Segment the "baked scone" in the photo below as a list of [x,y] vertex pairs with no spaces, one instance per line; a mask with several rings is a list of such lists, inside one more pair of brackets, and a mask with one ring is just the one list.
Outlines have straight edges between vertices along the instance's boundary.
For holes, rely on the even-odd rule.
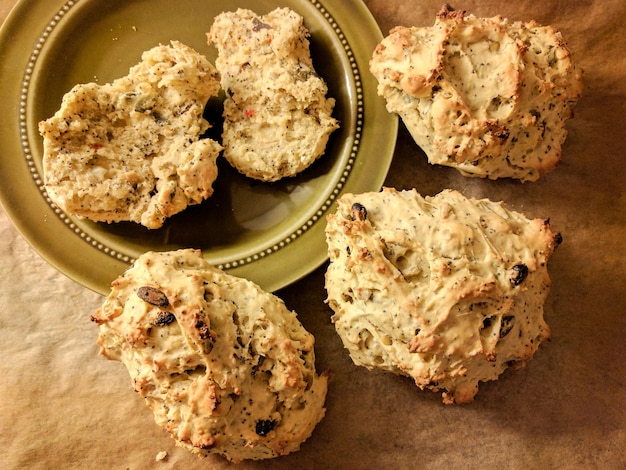
[[530,360],[541,342],[550,337],[550,330],[543,317],[543,305],[551,284],[547,269],[548,260],[561,239],[560,235],[551,231],[548,220],[530,220],[499,203],[465,198],[460,192],[446,190],[433,197],[422,197],[415,190],[405,191],[384,188],[380,193],[344,194],[339,200],[336,213],[329,215],[326,232],[330,262],[326,275],[327,302],[334,312],[332,319],[338,333],[355,364],[370,368],[377,368],[412,377],[418,387],[442,393],[445,404],[471,402],[478,390],[479,382],[494,380],[509,366],[521,367]]
[[78,84],[63,97],[61,108],[50,118],[39,123],[39,131],[44,139],[43,172],[45,188],[52,201],[68,214],[101,222],[133,221],[152,229],[161,227],[167,218],[211,196],[213,192],[212,185],[217,176],[216,160],[222,147],[212,139],[199,139],[210,125],[202,116],[207,100],[219,93],[219,73],[204,56],[182,43],[174,41],[169,45],[161,45],[144,52],[139,63],[130,68],[128,75],[103,85],[94,83]]
[[224,126],[222,136],[225,158],[241,173],[251,178],[269,182],[296,175],[308,167],[324,153],[331,133],[338,127],[338,121],[331,116],[336,100],[327,96],[328,90],[325,81],[315,72],[309,50],[309,34],[300,15],[287,8],[278,8],[263,16],[245,9],[222,13],[216,17],[207,37],[209,43],[217,46],[218,54],[215,64],[221,75],[221,84],[226,96],[224,103]]
[[134,387],[154,413],[156,422],[167,430],[177,443],[198,455],[220,454],[232,461],[267,459],[297,451],[324,415],[328,376],[316,374],[313,337],[279,298],[263,291],[254,283],[225,273],[206,262],[199,251],[186,249],[169,252],[149,252],[142,255],[127,272],[112,283],[112,291],[103,304],[92,316],[100,331],[98,342],[105,357],[123,362],[128,369]]
[[567,133],[565,123],[582,94],[582,74],[573,64],[571,55],[560,33],[552,27],[534,23],[510,22],[499,16],[491,18],[478,18],[444,5],[432,27],[397,27],[375,48],[369,67],[378,82],[378,94],[386,99],[388,111],[399,115],[416,142],[426,154],[430,163],[454,167],[464,175],[494,179],[506,177],[533,182],[557,165]]

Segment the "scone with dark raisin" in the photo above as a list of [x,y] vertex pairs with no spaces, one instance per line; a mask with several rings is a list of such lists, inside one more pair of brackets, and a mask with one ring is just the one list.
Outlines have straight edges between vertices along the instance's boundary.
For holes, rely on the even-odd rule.
[[219,454],[232,461],[267,459],[297,451],[323,417],[328,377],[316,374],[313,337],[279,298],[263,291],[252,282],[232,276],[210,265],[199,251],[187,249],[169,252],[149,252],[141,256],[126,273],[113,282],[112,291],[104,303],[92,316],[100,331],[98,342],[105,357],[123,362],[129,371],[135,391],[141,395],[152,410],[157,424],[165,428],[178,444],[201,456]]
[[544,319],[543,305],[551,285],[546,265],[562,237],[551,230],[547,220],[539,219],[530,220],[500,203],[465,198],[460,192],[446,190],[433,197],[422,197],[415,191],[401,191],[385,188],[382,192],[344,195],[339,199],[336,213],[329,215],[326,232],[330,262],[326,275],[326,288],[336,330],[354,362],[368,368],[378,368],[411,377],[419,388],[442,392],[444,403],[462,403],[473,401],[480,382],[495,380],[509,366],[520,367],[530,360],[541,342],[549,338],[550,330]]

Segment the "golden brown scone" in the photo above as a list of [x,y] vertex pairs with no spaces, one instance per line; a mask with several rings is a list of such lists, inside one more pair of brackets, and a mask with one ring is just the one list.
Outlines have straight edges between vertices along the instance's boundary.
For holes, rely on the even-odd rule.
[[506,177],[533,182],[557,165],[561,156],[561,148],[567,134],[565,123],[582,94],[582,74],[575,66],[561,34],[550,26],[541,26],[533,22],[510,22],[499,16],[491,18],[477,18],[462,11],[454,11],[445,4],[432,27],[396,27],[377,47],[370,62],[370,70],[378,81],[378,94],[385,98],[388,111],[399,114],[416,143],[425,151],[430,163],[454,167],[467,176],[486,177],[492,179]]
[[143,53],[141,62],[131,68],[128,75],[103,85],[92,83],[77,85],[64,96],[60,110],[52,117],[39,123],[39,131],[44,139],[43,167],[46,190],[52,201],[68,214],[103,222],[133,221],[152,229],[161,227],[167,218],[211,196],[213,192],[212,185],[217,176],[216,160],[222,147],[212,139],[198,139],[210,125],[202,116],[207,100],[219,92],[219,74],[213,65],[202,55],[182,43],[174,41],[169,45],[161,45]]
[[307,168],[324,153],[330,135],[339,125],[331,115],[336,100],[327,96],[328,89],[323,79],[315,72],[309,50],[309,32],[304,26],[302,17],[288,8],[278,8],[266,15],[260,16],[250,10],[242,9],[217,15],[207,36],[209,43],[217,46],[218,54],[215,64],[221,75],[221,84],[226,94],[224,105],[224,126],[222,137],[225,158],[241,173],[249,177],[269,182],[296,175]]
[[423,198],[415,191],[401,191],[385,188],[381,193],[344,194],[339,200],[337,212],[329,216],[326,232],[330,262],[326,275],[326,288],[336,330],[355,363],[370,368],[377,368],[412,377],[419,388],[442,392],[444,403],[463,403],[473,401],[480,382],[496,379],[509,366],[521,367],[530,360],[541,342],[550,337],[550,330],[543,317],[543,305],[551,284],[547,269],[548,260],[562,237],[551,231],[548,221],[539,219],[530,220],[499,203],[465,198],[460,192],[445,190],[436,196]]
[[313,337],[277,297],[263,291],[252,282],[232,276],[210,265],[199,251],[188,249],[161,253],[150,252],[140,256],[133,266],[112,284],[112,291],[102,306],[91,316],[101,329],[98,342],[105,357],[123,362],[131,375],[133,386],[153,411],[157,424],[165,428],[179,445],[198,455],[220,454],[232,461],[267,459],[297,451],[324,415],[327,376],[316,374]]

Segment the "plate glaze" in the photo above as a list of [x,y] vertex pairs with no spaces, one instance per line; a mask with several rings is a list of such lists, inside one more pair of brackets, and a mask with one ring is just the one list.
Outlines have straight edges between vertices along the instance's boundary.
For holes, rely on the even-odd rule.
[[[76,281],[104,295],[110,291],[110,283],[144,251],[160,251],[191,247],[201,249],[206,260],[234,275],[249,279],[271,292],[288,285],[319,267],[328,258],[324,232],[326,215],[334,210],[334,201],[343,193],[379,190],[389,169],[395,146],[398,120],[386,111],[383,100],[376,95],[376,83],[368,69],[369,59],[382,34],[364,3],[309,0],[263,1],[149,0],[112,0],[23,1],[11,12],[0,33],[0,61],[3,78],[0,91],[6,110],[0,130],[4,151],[0,158],[0,194],[3,206],[20,232],[48,262]],[[266,184],[241,176],[221,158],[213,197],[170,218],[162,229],[150,230],[133,223],[103,224],[67,216],[48,199],[42,180],[42,141],[36,123],[53,115],[60,106],[62,96],[77,83],[93,82],[106,83],[126,74],[140,59],[142,52],[161,43],[179,40],[215,61],[216,50],[205,41],[214,16],[224,11],[247,7],[262,15],[278,7],[289,7],[304,17],[311,36],[311,51],[316,71],[328,82],[329,94],[337,100],[333,114],[342,126],[332,134],[324,156],[297,177]],[[204,115],[213,126],[208,135],[220,141],[221,97],[209,101]]]

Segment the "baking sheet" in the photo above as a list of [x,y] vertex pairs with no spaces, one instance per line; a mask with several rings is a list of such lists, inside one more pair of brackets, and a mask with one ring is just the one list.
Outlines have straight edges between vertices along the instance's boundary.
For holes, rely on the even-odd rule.
[[[562,233],[564,240],[548,266],[554,284],[544,309],[554,337],[540,349],[525,369],[504,374],[500,380],[482,385],[474,404],[444,407],[436,394],[419,391],[410,380],[353,366],[328,320],[331,312],[324,303],[323,266],[305,278],[278,293],[316,338],[318,369],[332,371],[326,417],[298,453],[270,461],[230,465],[219,457],[202,460],[174,446],[173,442],[153,421],[152,414],[133,391],[125,367],[97,356],[97,330],[88,317],[103,298],[61,275],[34,252],[0,211],[0,377],[0,468],[129,468],[250,469],[483,468],[625,468],[626,416],[623,404],[626,400],[626,268],[623,245],[626,235],[626,205],[623,149],[626,133],[623,121],[626,110],[626,4],[621,0],[578,2],[559,0],[505,2],[476,0],[452,4],[481,16],[502,15],[512,20],[531,20],[559,27],[585,74],[585,90],[573,120],[568,121],[569,134],[559,167],[535,183],[467,179],[452,169],[430,166],[401,125],[395,155],[386,184],[400,189],[416,187],[422,194],[434,194],[445,188],[455,188],[468,195],[500,200],[531,217],[550,217],[552,227]],[[367,0],[367,4],[385,34],[395,25],[431,25],[441,4],[434,1]],[[1,0],[0,11],[5,16],[13,2]],[[168,452],[164,461],[155,461],[160,451]]]

